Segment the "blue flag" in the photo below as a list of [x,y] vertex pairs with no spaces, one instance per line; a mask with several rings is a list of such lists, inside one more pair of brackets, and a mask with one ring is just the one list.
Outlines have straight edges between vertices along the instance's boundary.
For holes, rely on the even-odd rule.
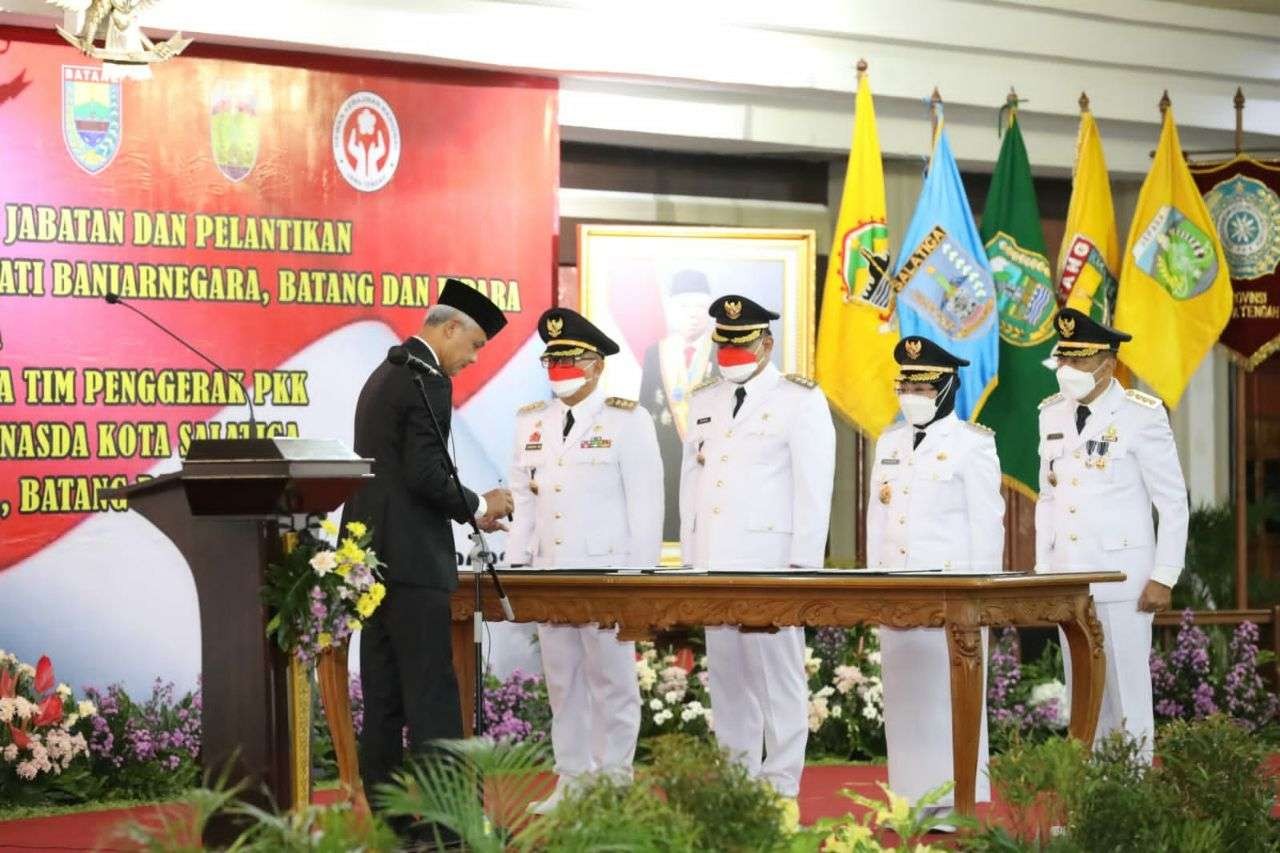
[[984,245],[980,237],[945,130],[940,126],[935,140],[934,151],[915,212],[904,236],[893,279],[900,335],[904,338],[913,335],[924,336],[971,364],[960,370],[961,385],[957,394],[955,410],[958,417],[968,419],[975,415],[996,384],[1000,342],[995,288]]

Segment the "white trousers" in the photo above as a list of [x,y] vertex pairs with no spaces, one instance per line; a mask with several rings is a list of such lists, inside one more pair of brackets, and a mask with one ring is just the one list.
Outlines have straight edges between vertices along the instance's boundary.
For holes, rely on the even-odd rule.
[[[1137,601],[1099,602],[1095,601],[1095,609],[1103,630],[1106,661],[1106,673],[1103,697],[1095,739],[1095,745],[1113,731],[1124,730],[1133,738],[1142,740],[1144,755],[1149,763],[1153,752],[1154,731],[1153,698],[1149,660],[1152,646],[1153,614],[1137,611]],[[1065,636],[1060,630],[1068,696],[1071,688],[1071,664]]]
[[[954,778],[949,653],[944,629],[928,628],[901,630],[882,627],[879,631],[881,654],[889,785],[891,790],[913,802],[929,791]],[[985,802],[991,799],[987,768],[989,759],[984,670],[982,711],[976,784],[976,801]],[[937,804],[954,805],[954,790]],[[987,632],[983,629],[983,660],[986,660]]]
[[565,780],[572,780],[587,774],[604,773],[621,780],[630,779],[640,722],[640,698],[636,672],[635,643],[618,641],[616,628],[602,629],[595,626],[573,626],[538,624],[538,633],[542,661],[552,713],[551,733],[556,772]]
[[798,796],[808,734],[808,687],[804,664],[804,635],[802,627],[783,627],[776,633],[744,633],[731,626],[707,626],[706,640],[713,725],[718,744],[746,767],[752,777],[765,779],[781,797]]

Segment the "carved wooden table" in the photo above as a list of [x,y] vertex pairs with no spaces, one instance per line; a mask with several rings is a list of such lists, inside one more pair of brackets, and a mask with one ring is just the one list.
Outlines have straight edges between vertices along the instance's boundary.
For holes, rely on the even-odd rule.
[[[1123,573],[959,575],[902,575],[717,573],[698,575],[568,573],[503,572],[503,582],[519,622],[618,625],[621,639],[646,639],[659,629],[728,624],[747,627],[883,625],[896,628],[945,627],[950,655],[955,802],[958,812],[973,815],[984,676],[980,628],[1050,622],[1060,624],[1067,636],[1073,674],[1070,735],[1091,745],[1098,718],[1106,669],[1102,633],[1089,592],[1089,583],[1123,581]],[[475,674],[472,641],[473,592],[471,572],[462,572],[452,603],[454,661],[468,735],[473,718]],[[484,588],[484,613],[488,620],[502,620],[501,608],[486,581]]]

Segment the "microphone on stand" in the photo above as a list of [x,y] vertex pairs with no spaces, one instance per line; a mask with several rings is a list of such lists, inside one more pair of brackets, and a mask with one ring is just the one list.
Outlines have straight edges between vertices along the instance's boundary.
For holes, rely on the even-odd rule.
[[[114,305],[121,305],[140,316],[191,351],[218,371],[231,379],[233,383],[239,384],[234,375],[181,337],[115,293],[107,293],[104,298],[107,303]],[[255,413],[251,392],[244,391],[249,410],[249,417],[250,435],[256,437],[257,431]]]
[[442,373],[435,367],[427,362],[411,354],[404,346],[396,345],[388,349],[387,361],[393,365],[400,366],[405,366],[417,373],[439,377],[443,377]]

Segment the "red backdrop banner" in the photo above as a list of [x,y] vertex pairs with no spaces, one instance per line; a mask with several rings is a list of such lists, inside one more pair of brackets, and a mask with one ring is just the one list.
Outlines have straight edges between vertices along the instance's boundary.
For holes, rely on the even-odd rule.
[[[47,547],[90,514],[125,511],[97,494],[101,488],[135,480],[180,453],[191,436],[246,433],[248,411],[234,408],[251,394],[272,434],[319,434],[297,416],[327,395],[327,374],[351,359],[372,365],[385,353],[313,351],[346,327],[373,320],[398,339],[415,331],[446,277],[464,278],[503,306],[511,324],[455,382],[456,405],[477,395],[535,330],[536,317],[552,302],[558,173],[557,94],[554,80],[358,60],[193,48],[190,54],[156,67],[152,81],[109,82],[91,60],[39,31],[0,27],[0,431],[0,572]],[[234,385],[127,309],[104,303],[106,293],[119,293],[242,377]],[[349,436],[350,407],[344,407],[328,433]]]

